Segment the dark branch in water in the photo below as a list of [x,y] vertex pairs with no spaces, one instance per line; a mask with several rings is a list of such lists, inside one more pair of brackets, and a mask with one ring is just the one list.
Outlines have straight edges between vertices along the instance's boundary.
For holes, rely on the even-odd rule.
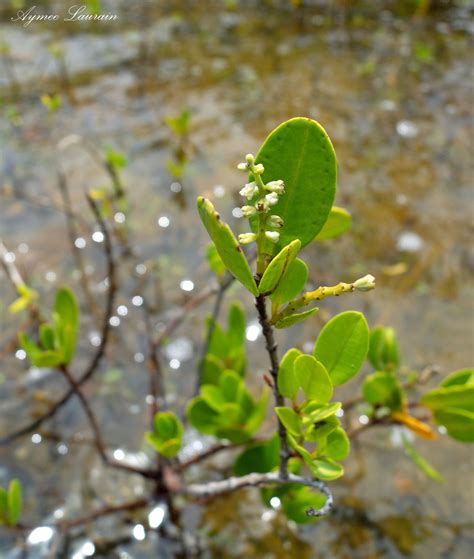
[[310,508],[305,512],[310,516],[323,516],[328,514],[333,507],[333,496],[328,486],[322,481],[309,479],[294,475],[290,473],[283,477],[278,473],[253,473],[240,477],[231,477],[227,479],[203,484],[192,484],[187,487],[182,489],[182,493],[188,496],[204,498],[211,497],[238,490],[247,487],[257,487],[278,484],[294,483],[310,487],[316,489],[326,496],[326,503],[319,509]]
[[[272,377],[273,385],[272,387],[276,406],[284,406],[284,399],[278,390],[277,377],[278,379],[279,362],[277,352],[277,345],[274,339],[273,330],[269,322],[265,302],[265,297],[261,295],[256,298],[256,306],[259,318],[266,344],[266,348],[269,356],[271,365],[270,369],[270,373]],[[288,462],[290,455],[287,439],[286,430],[284,426],[278,418],[278,430],[280,442],[280,477],[284,479],[288,477]]]

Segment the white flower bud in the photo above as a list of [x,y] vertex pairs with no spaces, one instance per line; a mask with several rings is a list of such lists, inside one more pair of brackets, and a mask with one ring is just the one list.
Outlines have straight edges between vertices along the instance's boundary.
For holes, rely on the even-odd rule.
[[244,171],[248,171],[248,167],[247,163],[242,163],[244,162],[240,163],[237,165],[238,170]]
[[251,183],[246,184],[239,192],[241,196],[245,197],[249,200],[254,197],[257,192],[258,192],[258,188],[255,182],[251,182]]
[[241,207],[242,216],[246,218],[248,218],[256,214],[257,212],[256,208],[253,206],[246,205]]
[[278,194],[274,192],[271,192],[265,196],[265,199],[269,206],[272,206],[278,203]]
[[257,236],[253,233],[246,233],[238,235],[238,239],[239,243],[243,245],[249,244],[256,241]]
[[264,167],[262,164],[258,164],[254,166],[253,171],[254,174],[257,174],[261,175],[264,171]]
[[257,201],[255,205],[257,211],[260,212],[265,212],[265,213],[269,211],[269,205],[265,197],[258,200]]
[[248,153],[245,158],[248,164],[253,164],[255,160],[253,154]]
[[276,215],[271,215],[269,219],[269,225],[274,228],[279,228],[283,227],[284,223],[282,218],[280,216]]
[[282,194],[284,191],[284,184],[283,180],[279,180],[275,181],[270,181],[269,183],[265,184],[264,188],[269,192],[273,192],[278,194]]
[[266,231],[265,234],[266,238],[272,242],[275,243],[277,243],[279,239],[280,235],[278,232],[268,231]]
[[375,277],[369,274],[355,281],[353,285],[356,290],[364,292],[367,291],[371,290],[375,288]]

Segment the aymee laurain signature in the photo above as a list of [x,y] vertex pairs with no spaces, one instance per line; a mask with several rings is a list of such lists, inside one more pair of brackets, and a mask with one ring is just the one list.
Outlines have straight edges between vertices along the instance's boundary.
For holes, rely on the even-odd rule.
[[42,13],[36,13],[37,6],[31,6],[27,11],[19,10],[11,19],[12,22],[23,21],[23,27],[27,27],[33,22],[53,22],[61,20],[66,22],[79,21],[85,22],[96,21],[106,22],[111,21],[118,20],[118,15],[113,13],[93,14],[88,12],[87,6],[83,5],[74,5],[69,7],[66,14],[62,16],[57,13],[46,14]]

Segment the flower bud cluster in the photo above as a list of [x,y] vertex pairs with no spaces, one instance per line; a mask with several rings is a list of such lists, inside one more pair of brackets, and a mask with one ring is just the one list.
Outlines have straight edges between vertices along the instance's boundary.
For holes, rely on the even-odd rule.
[[[252,176],[254,180],[248,183],[238,192],[249,201],[254,200],[253,204],[245,205],[241,207],[241,212],[243,217],[248,218],[258,215],[264,216],[269,213],[271,207],[276,205],[279,200],[279,196],[284,193],[284,182],[280,180],[271,181],[265,184],[261,177],[264,171],[264,166],[261,164],[255,164],[255,157],[251,154],[247,154],[245,162],[239,164],[237,169],[247,172]],[[277,243],[280,235],[278,231],[266,230],[269,229],[280,229],[284,223],[282,218],[277,215],[270,214],[265,219],[265,237],[273,243]],[[250,233],[239,235],[239,242],[242,244],[248,244],[257,240],[257,235]]]

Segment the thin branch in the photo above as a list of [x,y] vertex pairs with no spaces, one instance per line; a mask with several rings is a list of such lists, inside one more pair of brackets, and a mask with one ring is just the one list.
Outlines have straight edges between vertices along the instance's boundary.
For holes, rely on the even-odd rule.
[[[110,332],[110,325],[109,321],[112,316],[116,290],[117,290],[115,262],[113,256],[113,250],[110,235],[107,227],[94,201],[88,196],[89,204],[99,224],[104,237],[104,250],[107,262],[107,278],[109,283],[108,288],[106,306],[102,323],[101,338],[101,342],[87,367],[77,381],[78,386],[81,386],[91,378],[95,372],[105,352]],[[43,423],[53,417],[70,399],[74,395],[74,391],[71,387],[50,409],[41,416],[26,426],[0,439],[0,446],[8,445],[16,439],[38,429]]]
[[314,509],[310,508],[306,512],[308,516],[323,516],[328,514],[333,506],[333,496],[328,486],[323,481],[309,479],[290,474],[283,477],[278,473],[254,473],[239,477],[231,477],[223,480],[210,482],[203,484],[192,484],[181,490],[184,495],[203,498],[212,497],[226,493],[232,492],[247,487],[257,487],[278,484],[283,484],[292,483],[307,486],[316,489],[326,496],[326,503],[319,509]]
[[80,249],[76,246],[75,242],[78,236],[75,224],[75,220],[72,217],[72,207],[66,177],[60,172],[58,172],[58,187],[63,200],[64,212],[66,220],[66,226],[70,243],[71,250],[75,263],[75,265],[80,275],[80,284],[83,291],[88,306],[93,316],[97,318],[98,313],[96,303],[92,294],[85,269],[84,261]]
[[189,458],[181,462],[177,467],[177,471],[180,472],[188,468],[193,465],[197,464],[223,451],[232,450],[239,448],[250,443],[259,442],[259,439],[256,438],[251,441],[247,441],[239,443],[219,443],[212,446],[206,450],[200,453],[196,453]]
[[9,252],[2,240],[0,238],[0,259],[8,279],[17,293],[18,289],[25,285],[25,283],[17,267],[12,259],[8,258]]
[[[284,399],[279,391],[277,382],[279,367],[279,362],[277,352],[277,345],[274,339],[273,330],[269,322],[266,307],[264,295],[259,295],[256,299],[256,306],[263,333],[266,343],[266,347],[270,360],[271,365],[270,372],[273,381],[272,386],[276,406],[280,407],[284,405]],[[290,455],[287,439],[286,429],[278,417],[278,430],[280,442],[280,477],[284,479],[288,477],[288,462]]]

